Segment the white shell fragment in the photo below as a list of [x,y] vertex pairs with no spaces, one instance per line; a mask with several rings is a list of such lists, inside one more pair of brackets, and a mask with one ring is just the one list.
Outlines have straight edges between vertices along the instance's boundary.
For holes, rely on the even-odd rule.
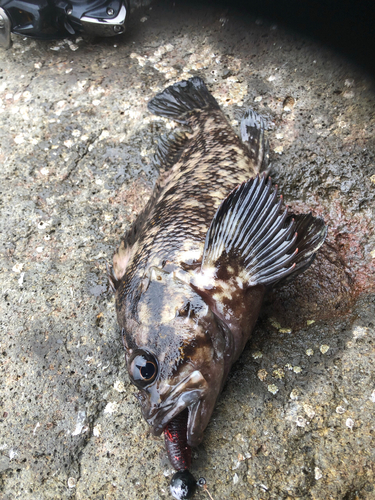
[[284,370],[281,368],[280,368],[273,371],[272,376],[278,379],[280,379],[284,378],[285,374]]
[[273,327],[279,329],[281,328],[281,324],[274,318],[269,318],[269,321]]
[[121,393],[125,391],[125,386],[123,382],[124,381],[117,380],[114,384],[114,389],[119,392]]
[[12,267],[12,271],[16,273],[20,273],[22,270],[24,266],[24,264],[22,263],[18,263],[16,264]]
[[323,476],[321,469],[317,467],[315,467],[314,472],[315,480],[318,480],[322,478]]
[[293,389],[290,394],[290,399],[295,400],[297,400],[299,396],[299,391],[297,389]]
[[116,402],[109,402],[104,409],[104,413],[107,414],[111,414],[117,411],[119,406],[120,405]]
[[268,386],[268,391],[275,395],[279,390],[279,389],[275,384],[271,384],[269,385]]
[[308,423],[305,418],[301,416],[297,416],[296,421],[296,425],[299,427],[305,427]]
[[288,327],[284,328],[279,329],[279,332],[282,333],[288,334],[292,333],[292,329]]
[[68,487],[71,488],[75,488],[76,486],[76,479],[72,477],[69,477],[68,480]]
[[312,419],[315,415],[316,414],[312,407],[310,405],[306,404],[304,404],[303,407],[304,410],[309,419]]
[[76,425],[76,427],[73,433],[72,432],[72,436],[80,435],[83,429],[86,416],[86,415],[85,411],[78,411]]
[[265,380],[268,374],[266,370],[264,369],[262,369],[258,371],[257,375],[260,380],[263,381]]
[[354,426],[355,423],[354,422],[351,418],[348,418],[346,421],[346,426],[350,429],[352,430]]
[[323,354],[327,353],[330,348],[328,345],[322,344],[324,345],[321,345],[319,349],[320,349],[321,353]]
[[356,326],[353,331],[353,338],[356,339],[362,338],[366,336],[368,333],[369,329],[366,327]]
[[101,426],[102,425],[98,424],[93,428],[93,434],[95,437],[99,437],[101,433]]
[[22,272],[20,275],[19,280],[18,278],[18,283],[20,287],[22,287],[25,274],[25,272]]

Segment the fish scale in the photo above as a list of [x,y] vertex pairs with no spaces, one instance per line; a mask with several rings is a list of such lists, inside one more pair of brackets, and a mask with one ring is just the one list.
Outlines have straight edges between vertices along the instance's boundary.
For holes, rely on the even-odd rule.
[[[149,101],[149,109],[156,114],[174,119],[186,128],[162,139],[154,161],[161,174],[149,201],[121,242],[114,256],[110,280],[116,292],[116,310],[123,337],[128,372],[131,380],[140,390],[138,397],[143,415],[155,436],[165,432],[167,450],[175,468],[189,463],[190,447],[200,443],[230,369],[240,355],[251,335],[267,290],[277,283],[291,279],[309,267],[325,239],[327,231],[324,221],[309,214],[292,215],[283,205],[283,199],[263,172],[268,166],[268,143],[265,136],[263,119],[252,110],[246,112],[241,122],[241,142],[202,80],[196,77],[169,87]],[[194,479],[186,469],[176,474],[171,483],[171,491],[175,498],[189,498],[194,488]]]
[[[190,135],[185,144],[185,151],[173,168],[174,176],[170,171],[165,174],[167,181],[161,180],[159,184],[163,186],[154,202],[154,207],[137,240],[138,245],[137,254],[127,268],[125,278],[121,283],[121,288],[119,292],[124,299],[139,287],[139,283],[146,269],[151,266],[161,266],[163,259],[174,262],[178,253],[186,252],[204,242],[209,225],[220,203],[233,188],[258,172],[255,166],[248,156],[246,149],[240,142],[222,112],[217,110],[214,120],[207,111],[191,118],[188,122],[189,126],[198,129],[196,133]],[[199,199],[199,207],[190,206],[189,200]],[[223,154],[223,147],[227,148]]]

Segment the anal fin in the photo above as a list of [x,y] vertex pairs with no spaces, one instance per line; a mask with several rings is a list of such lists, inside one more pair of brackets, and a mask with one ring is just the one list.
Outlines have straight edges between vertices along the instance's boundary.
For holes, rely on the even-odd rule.
[[258,172],[261,172],[267,169],[269,161],[269,143],[265,136],[265,123],[263,118],[253,110],[249,109],[242,117],[240,126],[242,141],[248,148],[249,154]]

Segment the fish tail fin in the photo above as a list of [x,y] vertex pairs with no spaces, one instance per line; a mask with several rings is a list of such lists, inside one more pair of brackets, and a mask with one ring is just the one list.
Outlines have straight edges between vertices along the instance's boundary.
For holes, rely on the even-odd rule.
[[220,109],[218,103],[208,90],[203,80],[199,77],[195,77],[185,80],[168,87],[160,93],[155,96],[148,104],[148,109],[153,113],[159,116],[170,118],[181,123],[187,123],[186,117],[193,112],[199,110]]
[[269,144],[265,134],[265,122],[261,115],[250,109],[242,116],[240,127],[242,141],[248,148],[249,154],[254,163],[254,165],[258,172],[261,172],[267,169],[269,161]]
[[322,219],[314,217],[310,214],[296,215],[289,214],[287,209],[282,207],[283,199],[277,195],[277,186],[272,188],[271,179],[262,174],[240,185],[230,193],[217,210],[206,237],[201,268],[202,273],[214,269],[219,280],[221,273],[227,281],[231,273],[242,282],[241,289],[259,285],[273,285],[290,276],[294,276],[307,269],[314,259],[315,254],[324,242],[327,232],[327,227]]

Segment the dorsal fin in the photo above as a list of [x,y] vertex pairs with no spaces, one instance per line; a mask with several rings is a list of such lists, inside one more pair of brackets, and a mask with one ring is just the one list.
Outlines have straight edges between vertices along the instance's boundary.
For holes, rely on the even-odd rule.
[[[272,285],[301,268],[306,269],[310,264],[314,254],[324,242],[327,230],[323,220],[315,218],[311,215],[299,216],[296,220],[288,214],[287,209],[282,210],[282,197],[277,198],[277,187],[273,190],[270,177],[258,176],[238,186],[222,203],[214,217],[206,237],[201,268],[202,273],[215,269],[216,276],[223,271],[222,267],[235,267],[245,287],[260,285]],[[298,244],[301,244],[301,253],[298,257]]]

